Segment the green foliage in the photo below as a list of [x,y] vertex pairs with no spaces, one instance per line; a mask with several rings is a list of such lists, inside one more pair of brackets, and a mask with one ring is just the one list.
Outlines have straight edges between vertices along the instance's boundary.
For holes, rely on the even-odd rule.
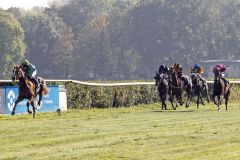
[[77,84],[71,83],[66,84],[66,86],[68,92],[67,96],[68,102],[68,107],[71,108],[78,108],[82,109],[87,108],[103,108],[122,107],[122,106],[126,107],[135,105],[146,104],[150,104],[158,101],[158,94],[156,91],[155,86],[150,85],[148,86],[137,85],[133,86],[124,86],[110,87],[88,86]]
[[23,58],[25,50],[25,45],[23,41],[24,37],[24,32],[20,24],[14,17],[12,14],[0,10],[0,77],[5,78],[9,78],[11,72],[10,72],[15,64],[16,64]]
[[[92,86],[88,86],[79,84],[69,83],[65,85],[68,92],[67,97],[68,108],[76,108],[80,109],[93,108],[104,108],[127,107],[139,105],[144,104],[151,104],[159,101],[159,97],[157,89],[155,85],[145,85],[123,86],[106,87]],[[240,85],[238,84],[231,84],[230,102],[235,102],[239,100],[240,96],[240,91],[239,93]],[[211,98],[212,90],[212,84],[209,84],[209,95]]]
[[[239,19],[240,13],[239,11],[240,1],[232,0],[185,0],[181,1],[171,0],[70,0],[66,1],[62,0],[54,2],[50,8],[35,8],[29,11],[25,11],[17,8],[12,8],[8,10],[21,22],[25,32],[25,40],[27,45],[26,56],[29,59],[37,66],[39,73],[50,78],[69,78],[85,80],[109,80],[152,79],[154,72],[159,66],[160,63],[171,65],[177,61],[183,65],[184,69],[189,68],[193,64],[202,60],[217,59],[239,59],[239,44],[240,40]],[[11,45],[2,47],[5,44],[4,33],[10,33],[1,26],[1,49],[14,50],[17,45],[22,46],[17,40],[13,41]],[[1,50],[1,60],[8,61],[12,61],[12,54]],[[9,72],[12,65],[1,63],[3,72]],[[23,56],[24,48],[20,49],[22,56],[13,60],[19,61]]]
[[71,63],[73,60],[73,36],[71,28],[66,26],[63,22],[61,18],[60,18],[50,11],[48,11],[47,14],[42,13],[40,14],[31,14],[24,16],[21,20],[22,25],[25,30],[26,40],[27,45],[28,43],[27,54],[27,58],[34,64],[39,67],[43,74],[48,75],[59,75],[59,77],[69,77],[72,66]]

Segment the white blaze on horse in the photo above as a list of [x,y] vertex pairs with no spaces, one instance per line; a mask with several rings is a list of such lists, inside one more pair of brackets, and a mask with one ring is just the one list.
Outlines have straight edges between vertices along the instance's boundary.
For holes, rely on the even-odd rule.
[[[48,94],[48,89],[44,80],[40,77],[38,77],[38,81],[40,82],[40,88],[35,93],[35,83],[30,80],[29,80],[25,74],[25,72],[21,66],[17,65],[16,65],[13,70],[12,80],[14,81],[18,80],[19,86],[19,94],[14,106],[11,114],[13,115],[15,114],[15,110],[18,103],[25,99],[28,99],[27,105],[28,113],[31,114],[32,112],[32,111],[29,110],[29,104],[31,104],[33,110],[33,114],[33,118],[35,118],[36,110],[38,105],[39,107],[40,106],[42,102],[42,96]],[[37,106],[34,103],[34,99],[38,96],[39,96],[37,104]]]

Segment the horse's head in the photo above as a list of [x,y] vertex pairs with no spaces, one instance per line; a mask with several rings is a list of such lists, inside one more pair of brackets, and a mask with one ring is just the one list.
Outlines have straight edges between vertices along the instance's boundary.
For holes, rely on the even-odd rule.
[[177,72],[175,66],[175,65],[171,67],[170,67],[169,71],[169,75],[171,75],[171,77],[177,77]]
[[12,79],[13,81],[17,80],[22,77],[24,77],[24,72],[20,66],[19,65],[15,65],[17,66],[14,66],[13,70],[12,73],[13,71],[12,75]]
[[218,79],[219,80],[221,76],[221,72],[216,68],[214,66],[213,72],[215,76],[214,75],[215,79],[216,81]]

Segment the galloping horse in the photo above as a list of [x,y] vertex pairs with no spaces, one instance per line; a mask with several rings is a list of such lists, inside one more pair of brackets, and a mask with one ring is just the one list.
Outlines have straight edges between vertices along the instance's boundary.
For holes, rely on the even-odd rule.
[[207,84],[206,87],[203,82],[200,79],[199,75],[196,73],[192,73],[191,76],[193,86],[192,89],[192,96],[195,95],[197,96],[197,109],[199,106],[199,98],[201,101],[202,105],[204,105],[204,102],[202,96],[203,91],[207,91],[205,93],[207,97],[207,101],[209,104],[208,88]]
[[[154,78],[155,80],[155,84],[158,88],[158,90],[161,102],[162,102],[162,111],[163,109],[167,110],[166,99],[167,101],[167,95],[170,91],[168,90],[170,90],[168,81],[167,76],[169,75],[162,74],[164,73],[160,74],[156,72],[156,74]],[[173,109],[176,110],[176,109],[173,105]]]
[[37,105],[40,106],[42,101],[42,96],[47,94],[48,93],[48,89],[46,85],[44,80],[40,77],[38,77],[40,84],[40,89],[35,94],[35,84],[25,76],[25,72],[24,72],[23,68],[18,65],[16,65],[13,70],[12,80],[14,81],[17,80],[19,81],[19,94],[17,100],[16,100],[11,114],[14,115],[15,113],[16,105],[20,102],[25,99],[28,99],[27,105],[28,113],[31,114],[32,112],[32,111],[29,110],[29,104],[31,104],[33,110],[33,114],[33,118],[35,118],[35,115],[37,107],[36,107],[34,103],[34,100],[38,95],[39,97]]
[[[185,86],[184,82],[180,79],[178,77],[178,72],[179,72],[176,68],[177,64],[173,64],[175,65],[172,67],[170,67],[171,81],[170,85],[171,87],[171,96],[170,100],[173,108],[174,106],[173,104],[174,100],[174,96],[175,96],[177,100],[176,103],[176,107],[178,107],[178,104],[182,105],[183,104],[182,99],[182,95],[184,90],[186,91],[187,95],[187,100],[185,106],[188,107],[189,107],[191,99],[192,91],[192,84],[193,83],[189,82],[185,88]],[[185,78],[186,77],[190,80],[190,77],[187,77],[185,74]]]
[[223,99],[225,99],[225,103],[226,109],[227,110],[229,95],[230,97],[230,85],[225,86],[224,80],[222,79],[220,74],[222,74],[216,69],[214,69],[214,75],[215,73],[213,88],[213,93],[212,97],[215,104],[216,106],[217,104],[218,110],[219,112],[220,110],[220,106]]

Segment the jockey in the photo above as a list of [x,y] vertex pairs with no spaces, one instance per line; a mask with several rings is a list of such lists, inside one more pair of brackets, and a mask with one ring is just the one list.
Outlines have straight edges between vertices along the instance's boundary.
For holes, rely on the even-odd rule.
[[27,78],[33,81],[36,87],[35,86],[36,90],[39,86],[38,80],[37,80],[36,76],[37,72],[36,67],[27,60],[24,60],[21,65],[21,67],[23,67],[25,71],[25,74]]
[[213,68],[213,72],[217,71],[220,72],[220,77],[224,82],[226,87],[229,83],[230,82],[225,79],[225,72],[227,67],[224,66],[224,64],[218,64]]
[[183,69],[181,65],[179,64],[174,65],[175,67],[175,69],[177,73],[178,78],[182,80],[184,82],[184,86],[187,86],[189,83],[189,79],[183,75]]
[[164,77],[169,78],[168,73],[169,75],[169,67],[168,67],[165,65],[161,64],[158,71],[159,75],[162,74],[164,74]]
[[202,77],[203,71],[203,67],[199,64],[197,63],[193,65],[192,70],[191,72],[194,73],[198,74],[197,75],[206,87],[207,83],[206,80]]

